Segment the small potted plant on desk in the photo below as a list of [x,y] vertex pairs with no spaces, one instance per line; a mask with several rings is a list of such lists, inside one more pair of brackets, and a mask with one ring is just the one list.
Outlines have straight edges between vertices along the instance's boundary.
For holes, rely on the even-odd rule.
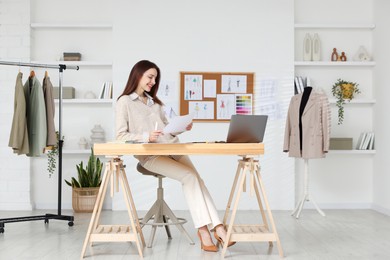
[[341,79],[338,79],[336,83],[332,86],[332,94],[336,99],[336,105],[338,108],[338,123],[340,126],[343,122],[344,118],[344,108],[345,102],[347,99],[349,103],[355,96],[355,94],[357,94],[361,93],[358,87],[359,84],[355,82],[346,81]]
[[103,165],[100,161],[100,159],[95,156],[91,147],[91,154],[89,158],[88,163],[85,169],[82,161],[76,166],[78,173],[78,181],[76,178],[72,177],[70,182],[66,180],[65,181],[68,185],[72,187],[72,207],[75,212],[92,212],[95,204],[101,182],[102,182],[101,173]]

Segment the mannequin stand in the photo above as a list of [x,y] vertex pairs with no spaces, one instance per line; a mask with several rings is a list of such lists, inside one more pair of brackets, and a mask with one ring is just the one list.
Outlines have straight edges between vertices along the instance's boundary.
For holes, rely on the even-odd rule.
[[304,159],[304,192],[302,198],[299,203],[298,202],[294,210],[291,215],[294,216],[298,219],[302,209],[305,202],[310,200],[313,204],[320,215],[325,216],[325,213],[320,209],[316,203],[309,195],[309,183],[308,164],[308,159]]

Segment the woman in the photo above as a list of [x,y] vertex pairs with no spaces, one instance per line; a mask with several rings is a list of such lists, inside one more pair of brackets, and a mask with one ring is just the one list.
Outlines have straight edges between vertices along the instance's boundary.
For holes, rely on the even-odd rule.
[[[135,64],[130,73],[128,81],[124,90],[117,100],[116,109],[116,136],[118,140],[159,143],[178,143],[179,141],[177,134],[164,134],[162,130],[168,123],[163,110],[163,105],[157,96],[161,75],[160,70],[156,64],[146,60],[142,60]],[[181,182],[194,224],[198,231],[198,236],[201,242],[201,248],[206,251],[218,251],[210,235],[209,229],[214,230],[214,237],[222,244],[226,237],[226,231],[219,218],[213,201],[203,181],[190,160],[188,156],[134,156],[139,160],[143,167],[150,171],[158,173]],[[187,126],[186,130],[192,130],[192,123]],[[229,246],[235,243],[230,241]]]

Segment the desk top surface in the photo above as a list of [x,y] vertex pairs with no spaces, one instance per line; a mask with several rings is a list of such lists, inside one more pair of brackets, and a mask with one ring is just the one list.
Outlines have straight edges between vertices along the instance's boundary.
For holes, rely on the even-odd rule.
[[264,154],[264,143],[179,143],[165,144],[151,143],[139,144],[117,143],[96,143],[94,146],[94,154],[97,155],[116,156],[127,155],[257,155]]

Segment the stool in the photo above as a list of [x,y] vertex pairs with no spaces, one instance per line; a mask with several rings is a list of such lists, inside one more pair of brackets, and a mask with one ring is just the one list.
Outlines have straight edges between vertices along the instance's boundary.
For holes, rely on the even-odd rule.
[[[152,229],[147,247],[151,248],[153,243],[154,237],[156,232],[157,226],[164,226],[168,237],[168,239],[172,239],[171,233],[168,225],[175,225],[187,238],[190,244],[193,245],[195,244],[185,229],[184,230],[183,224],[187,222],[187,220],[183,218],[176,217],[165,201],[164,198],[164,190],[162,186],[162,179],[166,177],[159,174],[148,170],[143,167],[139,162],[137,165],[137,170],[144,175],[153,176],[158,178],[157,199],[153,205],[148,211],[144,217],[139,219],[142,228],[146,225],[152,225]],[[148,223],[151,219],[154,222]]]

